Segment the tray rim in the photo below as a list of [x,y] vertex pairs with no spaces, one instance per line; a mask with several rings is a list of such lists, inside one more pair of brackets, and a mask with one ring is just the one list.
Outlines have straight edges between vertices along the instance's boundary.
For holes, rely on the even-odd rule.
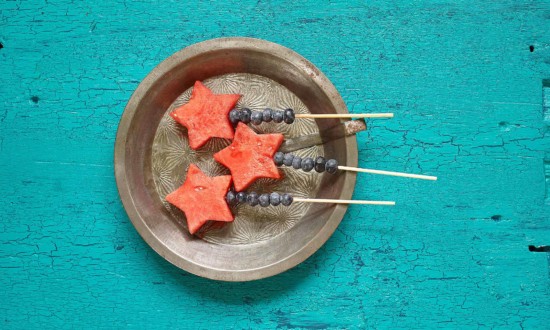
[[[182,258],[166,246],[162,244],[162,240],[153,233],[140,214],[128,185],[127,177],[125,171],[125,159],[127,135],[138,106],[151,85],[183,61],[206,52],[223,49],[232,49],[236,48],[247,49],[251,51],[266,51],[276,53],[308,74],[327,94],[333,103],[339,105],[336,109],[337,113],[349,113],[345,103],[333,84],[329,80],[316,66],[294,51],[281,45],[266,40],[244,37],[227,37],[206,40],[186,47],[176,52],[156,66],[140,83],[130,98],[121,117],[117,131],[114,152],[114,169],[118,192],[124,208],[130,220],[140,235],[150,247],[165,259],[177,267],[196,275],[214,280],[231,281],[247,281],[260,279],[276,275],[300,264],[316,252],[332,235],[344,217],[347,210],[347,205],[341,205],[337,206],[324,226],[311,240],[307,242],[295,253],[277,262],[263,267],[240,270],[228,270],[212,268],[207,268],[190,260]],[[346,137],[347,166],[358,166],[358,151],[356,139],[353,135]],[[342,199],[351,199],[355,188],[356,175],[351,173],[345,177],[342,192]]]

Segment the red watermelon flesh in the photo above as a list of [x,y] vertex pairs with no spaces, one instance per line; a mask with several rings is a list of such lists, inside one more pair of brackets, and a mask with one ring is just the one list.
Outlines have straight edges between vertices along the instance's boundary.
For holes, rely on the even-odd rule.
[[166,196],[167,201],[182,210],[185,214],[187,221],[190,234],[196,233],[208,220],[231,222],[234,218],[227,204],[225,197],[231,183],[231,175],[211,177],[204,174],[196,165],[193,164],[189,167],[186,179],[182,186],[175,191]]
[[283,140],[283,134],[256,134],[253,130],[243,123],[239,123],[236,129],[234,139],[231,144],[214,155],[215,160],[227,167],[231,173],[235,188],[238,192],[244,190],[258,178],[269,178],[280,179],[280,174],[273,160],[273,156],[280,146]]
[[229,112],[234,108],[240,97],[238,94],[215,94],[199,81],[195,81],[191,97],[188,103],[175,109],[170,115],[174,120],[187,128],[190,147],[195,150],[200,148],[212,137],[232,139],[234,135],[233,127],[228,117]]

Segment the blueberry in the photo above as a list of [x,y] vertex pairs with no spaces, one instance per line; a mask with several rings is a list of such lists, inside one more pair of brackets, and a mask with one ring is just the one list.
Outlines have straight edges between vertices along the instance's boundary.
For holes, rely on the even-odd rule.
[[240,121],[246,124],[250,123],[251,120],[251,116],[252,112],[251,110],[247,108],[243,108],[240,112]]
[[287,206],[291,205],[293,201],[293,199],[292,195],[288,194],[289,193],[284,193],[281,198],[281,201],[282,205]]
[[280,204],[281,202],[281,196],[276,192],[272,192],[270,195],[270,202],[272,206],[276,206]]
[[272,112],[272,116],[273,120],[275,123],[279,123],[283,122],[284,118],[284,115],[282,111],[278,111],[276,110]]
[[239,110],[235,109],[234,109],[229,112],[229,119],[231,123],[235,125],[240,121],[240,117],[241,115]]
[[338,168],[338,162],[334,159],[330,159],[326,161],[325,168],[327,172],[332,174],[335,173]]
[[304,159],[301,164],[302,170],[306,172],[310,172],[314,167],[314,161],[312,158],[308,157]]
[[240,192],[236,194],[236,196],[237,202],[242,203],[246,201],[247,195],[245,192]]
[[260,125],[262,123],[263,117],[262,112],[254,111],[253,111],[251,115],[251,120],[252,124],[256,125]]
[[284,157],[283,164],[286,166],[292,166],[293,161],[294,157],[294,155],[290,153],[286,153],[285,155],[284,153]]
[[293,123],[295,119],[295,115],[293,109],[289,109],[291,108],[284,110],[284,122],[287,124],[291,124]]
[[263,121],[266,122],[271,122],[273,118],[272,117],[272,110],[269,108],[265,108],[262,113],[263,117]]
[[325,171],[325,165],[326,161],[324,157],[320,156],[319,156],[315,159],[315,163],[314,168],[316,172],[321,173]]
[[269,194],[261,194],[259,197],[259,203],[262,207],[266,207],[270,205],[270,198]]
[[284,153],[280,152],[276,152],[274,155],[274,162],[276,166],[281,166],[283,165],[284,155],[285,157]]
[[255,192],[250,192],[246,198],[247,203],[251,206],[255,206],[259,204],[259,195]]
[[226,202],[229,204],[233,204],[235,202],[236,198],[235,192],[231,190],[229,190],[226,195]]
[[295,169],[300,169],[301,167],[302,161],[301,157],[297,156],[295,156],[292,162],[292,167]]

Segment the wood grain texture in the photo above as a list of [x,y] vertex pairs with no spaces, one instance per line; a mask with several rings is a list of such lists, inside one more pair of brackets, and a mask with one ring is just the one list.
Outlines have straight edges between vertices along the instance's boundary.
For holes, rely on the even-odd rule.
[[[550,272],[547,253],[528,252],[527,245],[550,244],[550,169],[550,145],[543,108],[543,79],[550,79],[550,3],[541,1],[462,2],[338,1],[315,3],[244,1],[185,3],[174,1],[31,1],[4,1],[0,3],[0,198],[0,327],[8,329],[51,328],[222,328],[422,328],[431,327],[467,328],[482,327],[544,329],[550,324]],[[249,283],[221,283],[198,278],[169,265],[143,242],[129,221],[118,198],[113,171],[113,146],[118,121],[128,98],[144,76],[170,54],[192,43],[220,36],[250,36],[270,40],[292,48],[317,65],[333,82],[353,112],[394,112],[393,120],[369,121],[369,130],[359,134],[361,167],[439,175],[437,183],[360,174],[355,195],[357,199],[397,200],[397,207],[352,206],[337,231],[322,249],[301,265],[276,277]]]

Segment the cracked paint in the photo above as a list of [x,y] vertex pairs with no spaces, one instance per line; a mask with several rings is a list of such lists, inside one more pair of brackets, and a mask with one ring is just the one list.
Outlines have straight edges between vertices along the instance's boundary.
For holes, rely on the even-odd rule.
[[[376,3],[337,1],[326,4],[299,2],[257,2],[193,3],[159,1],[153,5],[127,1],[70,2],[62,1],[5,1],[0,4],[0,60],[0,220],[0,299],[5,303],[0,312],[3,328],[119,327],[158,328],[319,329],[390,328],[422,329],[432,327],[465,328],[495,327],[539,329],[547,327],[549,317],[549,253],[529,253],[527,245],[546,245],[550,236],[548,193],[548,86],[550,58],[548,17],[550,6],[543,2],[418,3],[405,1]],[[435,183],[359,174],[354,199],[397,200],[394,208],[351,206],[337,231],[320,250],[298,267],[272,278],[248,283],[228,283],[205,280],[175,268],[150,249],[137,234],[118,199],[113,170],[113,149],[117,125],[127,101],[141,80],[159,63],[182,47],[210,38],[237,35],[264,38],[294,49],[321,69],[340,92],[351,112],[395,112],[392,120],[368,120],[368,130],[357,134],[360,167],[438,175],[440,179]]]

